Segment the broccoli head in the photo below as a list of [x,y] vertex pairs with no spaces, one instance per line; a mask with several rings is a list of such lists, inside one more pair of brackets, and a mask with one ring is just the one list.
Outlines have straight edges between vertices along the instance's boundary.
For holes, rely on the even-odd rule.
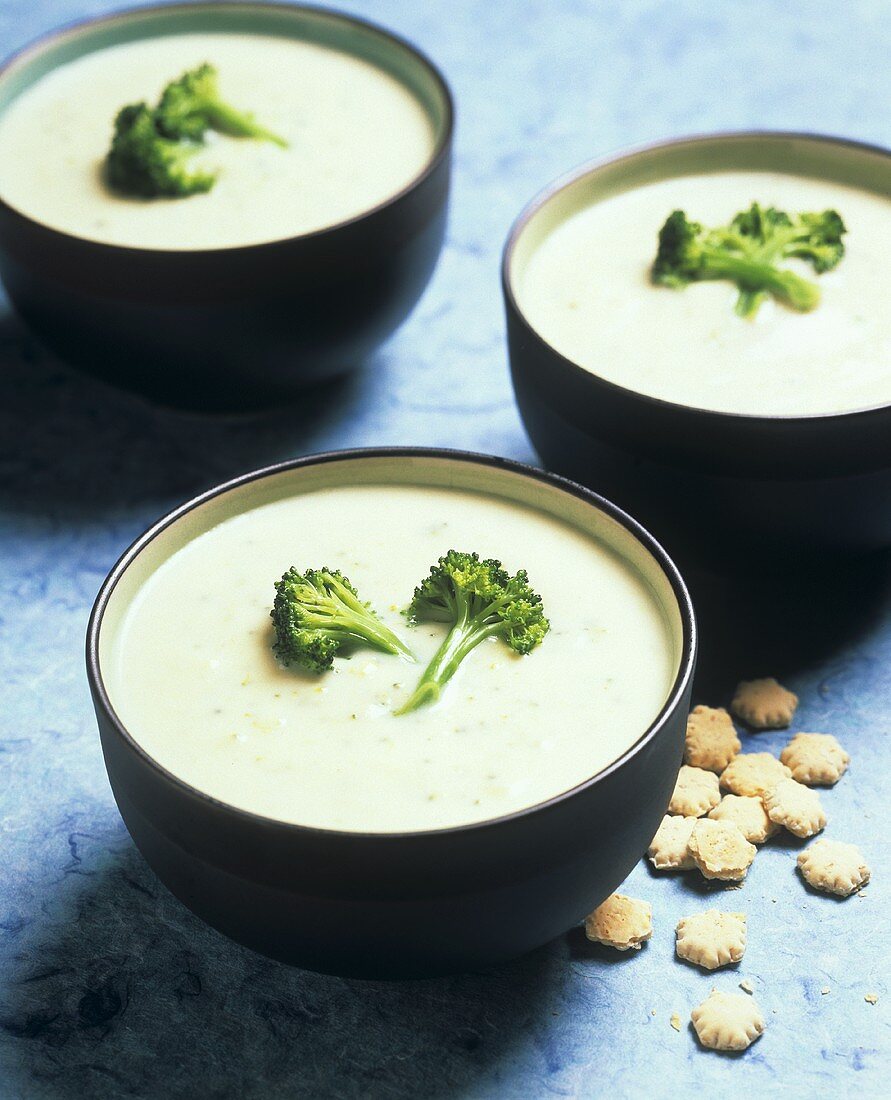
[[335,657],[343,648],[364,645],[412,660],[413,655],[406,645],[382,623],[368,603],[362,602],[350,580],[336,569],[310,569],[301,574],[292,566],[275,585],[276,594],[271,614],[276,636],[273,648],[277,657],[285,664],[294,663],[316,673],[331,669]]
[[159,129],[168,138],[180,140],[202,141],[207,130],[211,129],[233,137],[244,137],[273,142],[282,147],[288,147],[285,140],[257,123],[252,114],[239,111],[224,101],[219,94],[217,70],[212,64],[204,63],[167,85],[163,92],[155,113]]
[[519,654],[527,654],[541,642],[549,629],[549,623],[543,612],[541,597],[531,589],[526,572],[522,570],[511,576],[496,559],[480,559],[478,554],[451,550],[431,568],[429,575],[416,588],[407,613],[412,621],[431,621],[449,624],[450,631],[422,675],[412,695],[396,713],[403,714],[438,699],[444,686],[473,649],[488,638],[498,637]]
[[793,217],[773,207],[764,208],[754,202],[749,209],[736,215],[731,224],[732,229],[752,242],[762,259],[774,259],[794,256],[809,260],[817,273],[822,273],[835,267],[844,255],[843,235],[847,230],[837,211],[829,210],[819,213],[804,213]]
[[203,64],[167,85],[156,108],[151,109],[145,102],[123,107],[116,117],[111,147],[105,161],[106,179],[110,186],[121,193],[145,198],[186,196],[209,191],[217,181],[216,171],[189,169],[190,158],[202,147],[207,130],[212,129],[231,136],[270,141],[284,147],[288,144],[279,136],[259,125],[250,114],[239,112],[220,99],[217,87],[217,71],[211,64]]
[[216,179],[215,173],[200,169],[190,169],[189,162],[198,147],[194,144],[171,140],[159,133],[152,110],[144,103],[124,107],[116,117],[112,142],[105,164],[106,179],[111,187],[125,194],[146,198],[159,197],[181,197],[209,191]]
[[819,304],[820,292],[816,284],[776,265],[784,259],[795,257],[808,261],[819,274],[836,267],[845,252],[842,236],[846,231],[843,221],[836,211],[790,215],[773,207],[763,207],[754,202],[748,209],[737,214],[728,226],[711,229],[688,219],[683,211],[675,210],[660,229],[657,255],[652,268],[653,282],[673,288],[681,288],[697,280],[726,279],[736,283],[740,291],[736,306],[738,315],[749,318],[754,316],[767,294],[799,311],[810,311]]

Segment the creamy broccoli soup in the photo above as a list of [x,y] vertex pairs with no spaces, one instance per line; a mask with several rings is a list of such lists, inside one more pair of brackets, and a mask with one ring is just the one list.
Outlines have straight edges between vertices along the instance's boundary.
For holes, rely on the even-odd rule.
[[[103,676],[115,709],[135,740],[164,767],[194,786],[231,804],[277,819],[325,828],[370,831],[423,830],[494,818],[555,796],[602,770],[639,739],[665,703],[679,664],[677,627],[651,580],[602,540],[552,514],[504,499],[456,489],[374,484],[316,490],[262,504],[213,526],[173,552],[138,586],[102,652]],[[452,547],[499,558],[512,572],[523,567],[543,600],[552,629],[533,653],[518,657],[501,641],[487,640],[470,654],[435,704],[394,716],[447,631],[443,624],[408,625],[400,612],[435,559]],[[339,568],[416,654],[417,664],[361,647],[320,675],[281,665],[273,658],[270,616],[274,583],[289,566]]]
[[[361,214],[404,188],[423,170],[434,149],[433,127],[420,101],[398,80],[368,62],[335,49],[283,37],[224,33],[193,33],[154,38],[102,48],[54,69],[17,97],[0,118],[0,198],[39,222],[75,235],[114,244],[159,249],[201,249],[252,244],[316,230]],[[190,166],[220,171],[213,190],[186,198],[141,200],[114,195],[103,181],[102,164],[109,147],[114,119],[120,107],[143,99],[153,105],[167,82],[207,61],[217,66],[221,96],[287,140],[289,146],[212,134]]]
[[[555,226],[514,274],[519,306],[534,328],[565,357],[613,383],[676,403],[734,413],[800,415],[848,411],[891,401],[891,325],[887,308],[887,285],[891,269],[891,203],[887,197],[835,183],[776,173],[728,172],[672,178],[620,193],[576,212]],[[822,301],[812,312],[800,313],[767,299],[753,320],[744,320],[733,312],[738,289],[727,281],[699,282],[677,291],[651,284],[650,275],[659,229],[673,209],[683,209],[691,219],[713,226],[723,225],[754,201],[798,213],[836,208],[847,226],[844,257],[835,269],[819,276],[801,259],[784,260],[782,264],[818,284]]]

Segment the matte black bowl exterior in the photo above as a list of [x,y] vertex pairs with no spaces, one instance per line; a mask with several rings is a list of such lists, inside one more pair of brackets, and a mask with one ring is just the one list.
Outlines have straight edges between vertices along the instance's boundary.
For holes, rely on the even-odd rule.
[[869,161],[891,181],[891,154],[886,150],[830,138],[780,133],[712,135],[655,145],[582,168],[535,199],[518,218],[506,243],[502,272],[512,382],[524,424],[546,466],[607,494],[662,536],[674,553],[716,563],[740,550],[744,555],[798,553],[825,554],[874,550],[891,545],[891,405],[842,414],[793,417],[736,415],[669,403],[614,384],[564,358],[525,320],[512,283],[512,265],[520,238],[536,213],[573,183],[626,172],[639,179],[656,178],[661,161],[673,166],[704,157],[713,168],[758,168],[784,162],[794,165],[805,156]]
[[288,24],[359,27],[421,71],[444,116],[428,167],[399,194],[352,220],[299,236],[257,245],[197,251],[152,250],[110,245],[71,236],[33,221],[0,201],[0,277],[17,311],[40,339],[65,359],[92,374],[165,403],[200,410],[241,409],[266,405],[357,367],[408,315],[430,279],[444,239],[449,186],[453,114],[450,93],[440,73],[412,47],[379,28],[337,13],[293,5],[241,4],[176,5],[125,12],[62,30],[34,44],[0,70],[0,85],[61,46],[70,51],[98,34],[147,37],[155,23],[167,27],[172,18],[186,30],[237,28],[257,18],[285,28]]
[[[232,939],[282,961],[325,972],[375,978],[417,977],[478,968],[522,954],[567,931],[611,892],[630,872],[654,833],[668,803],[681,760],[696,648],[696,630],[688,595],[676,568],[659,545],[628,516],[587,490],[546,473],[498,458],[424,449],[379,449],[316,455],[249,474],[189,502],[157,523],[123,555],[98,594],[87,638],[87,668],[108,774],[120,812],[137,846],[163,883],[196,914]],[[682,642],[679,670],[668,701],[653,725],[629,751],[598,775],[550,801],[504,818],[462,827],[417,833],[365,834],[321,830],[274,821],[223,804],[191,788],[160,767],[138,747],[117,718],[105,690],[99,665],[99,637],[109,598],[128,567],[161,531],[196,507],[236,487],[287,470],[380,456],[486,466],[555,486],[609,515],[641,542],[663,572],[679,608]]]

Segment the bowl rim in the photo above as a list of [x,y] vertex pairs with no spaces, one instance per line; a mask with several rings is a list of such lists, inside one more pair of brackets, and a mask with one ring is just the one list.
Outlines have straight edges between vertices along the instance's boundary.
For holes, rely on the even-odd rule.
[[734,412],[681,403],[654,396],[609,380],[563,355],[533,326],[520,306],[514,287],[511,268],[517,247],[528,225],[538,212],[560,193],[586,177],[595,175],[617,164],[684,147],[760,140],[769,143],[795,140],[839,147],[891,159],[891,148],[864,141],[812,131],[757,129],[744,129],[695,133],[623,147],[579,165],[558,177],[539,191],[521,210],[512,224],[502,250],[501,265],[501,285],[505,302],[530,335],[539,341],[577,377],[587,376],[589,380],[620,398],[642,402],[658,413],[697,416],[758,426],[775,425],[780,422],[849,425],[851,418],[873,416],[885,410],[891,410],[891,400],[843,411],[796,414],[774,414]]
[[[91,612],[86,635],[86,658],[87,678],[97,711],[100,707],[118,738],[164,781],[173,784],[181,794],[253,827],[273,828],[292,836],[390,843],[394,841],[440,837],[493,828],[547,810],[588,790],[620,770],[662,732],[687,693],[695,668],[698,645],[698,629],[691,597],[679,569],[659,541],[633,517],[600,495],[575,482],[531,465],[492,455],[455,449],[413,446],[386,446],[324,451],[286,460],[250,471],[209,488],[166,513],[136,538],[117,560],[100,587]],[[547,799],[494,818],[442,828],[377,832],[324,828],[285,821],[235,806],[193,786],[160,764],[133,738],[113,707],[103,680],[99,656],[99,644],[104,613],[114,590],[129,567],[155,538],[195,509],[231,491],[271,476],[329,463],[380,458],[407,458],[439,460],[491,467],[542,482],[584,501],[624,527],[652,556],[670,584],[681,620],[681,647],[678,668],[664,702],[656,716],[629,747],[600,771]]]
[[217,13],[241,9],[289,15],[304,13],[334,23],[350,24],[380,37],[412,56],[428,74],[442,100],[444,110],[443,125],[421,170],[400,188],[377,203],[348,218],[309,231],[252,243],[192,249],[146,247],[108,242],[76,234],[44,223],[9,204],[0,196],[0,212],[22,220],[33,228],[71,242],[107,250],[117,255],[188,256],[214,256],[226,253],[242,254],[315,239],[351,227],[394,206],[426,182],[450,156],[454,133],[456,108],[452,91],[442,71],[426,53],[407,39],[373,21],[334,8],[283,0],[161,0],[141,7],[128,6],[98,15],[68,21],[34,38],[0,61],[0,84],[13,69],[25,68],[59,42],[89,34],[94,30],[140,17],[168,13]]

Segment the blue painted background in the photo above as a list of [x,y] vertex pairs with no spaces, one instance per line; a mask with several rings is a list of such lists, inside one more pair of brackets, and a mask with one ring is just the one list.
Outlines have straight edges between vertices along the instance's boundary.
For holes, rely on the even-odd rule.
[[[513,405],[507,373],[497,268],[501,243],[518,208],[552,177],[597,154],[640,140],[723,127],[811,128],[891,145],[891,10],[886,2],[649,2],[430,0],[356,0],[353,9],[402,31],[438,60],[453,84],[459,110],[453,215],[447,249],[431,286],[413,317],[362,374],[298,408],[244,420],[206,420],[158,411],[72,374],[35,344],[0,302],[0,1097],[35,1097],[599,1097],[886,1095],[891,1046],[888,827],[891,715],[891,593],[888,564],[882,560],[768,585],[697,582],[706,636],[699,698],[720,704],[738,675],[773,671],[802,695],[799,728],[835,731],[854,755],[850,773],[825,798],[832,836],[860,841],[875,874],[865,896],[839,902],[806,891],[793,871],[797,843],[773,843],[759,855],[743,891],[720,895],[687,878],[658,878],[640,865],[626,889],[653,902],[656,934],[639,956],[623,957],[590,946],[576,933],[493,973],[418,984],[370,985],[285,970],[224,941],[179,907],[146,869],[121,824],[106,782],[82,667],[82,640],[89,607],[104,574],[128,542],[163,510],[216,480],[274,460],[322,448],[381,443],[430,443],[483,450],[535,461]],[[753,982],[770,1027],[743,1058],[701,1052],[687,1026],[690,1010],[714,985],[732,990],[743,976]],[[672,959],[676,919],[711,903],[749,912],[750,946],[741,967],[709,978]],[[83,0],[0,0],[0,44],[4,52],[63,21],[112,6]],[[780,748],[783,735],[762,735],[756,747]],[[679,1035],[668,1024],[675,1010],[684,1022]]]

